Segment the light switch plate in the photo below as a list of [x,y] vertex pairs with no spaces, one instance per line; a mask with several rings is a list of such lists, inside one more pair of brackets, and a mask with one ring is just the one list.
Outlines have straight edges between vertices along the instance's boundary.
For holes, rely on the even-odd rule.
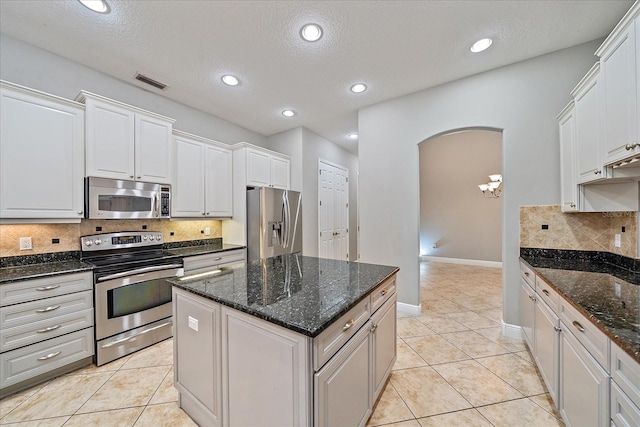
[[192,329],[197,332],[198,330],[198,319],[196,319],[190,316],[188,316],[188,327]]

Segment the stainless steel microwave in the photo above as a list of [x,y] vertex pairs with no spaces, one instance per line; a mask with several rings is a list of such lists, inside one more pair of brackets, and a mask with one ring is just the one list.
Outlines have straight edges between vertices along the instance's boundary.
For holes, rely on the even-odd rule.
[[85,181],[85,208],[86,218],[93,219],[170,219],[171,190],[170,185],[92,177],[87,177]]

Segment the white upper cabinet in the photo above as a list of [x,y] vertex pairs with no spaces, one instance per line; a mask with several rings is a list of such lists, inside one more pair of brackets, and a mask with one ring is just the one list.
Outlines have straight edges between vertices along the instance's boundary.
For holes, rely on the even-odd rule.
[[175,141],[175,171],[172,198],[173,217],[232,217],[232,151],[223,144],[183,132],[174,131]]
[[575,107],[576,157],[577,179],[578,184],[584,184],[608,178],[609,169],[604,167],[600,136],[599,103],[600,97],[598,93],[601,86],[599,76],[600,64],[596,63],[571,93],[574,97]]
[[290,160],[286,157],[273,152],[256,148],[247,148],[246,153],[247,177],[247,185],[265,187],[271,187],[283,189],[288,189],[290,185]]
[[613,164],[617,167],[623,160],[640,155],[640,112],[638,104],[640,100],[639,86],[640,76],[640,33],[640,2],[637,2],[625,16],[596,53],[600,58],[602,91],[600,101],[602,130],[602,139],[604,147],[604,164]]
[[173,160],[172,151],[172,128],[174,120],[87,92],[82,91],[75,99],[86,104],[86,175],[98,177],[171,184]]
[[1,219],[34,219],[79,220],[83,217],[84,139],[84,107],[80,104],[2,81],[0,85],[0,215]]
[[571,102],[558,116],[560,139],[561,184],[561,208],[562,212],[579,212],[578,199],[578,186],[576,180],[577,177],[575,165],[575,125],[574,102]]

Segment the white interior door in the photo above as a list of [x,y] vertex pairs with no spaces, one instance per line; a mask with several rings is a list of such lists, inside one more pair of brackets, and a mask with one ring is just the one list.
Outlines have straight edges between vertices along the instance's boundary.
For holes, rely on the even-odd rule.
[[349,171],[341,166],[322,160],[319,161],[318,198],[319,257],[345,260],[349,260],[349,232],[348,228],[349,208],[348,204],[349,196],[348,185]]

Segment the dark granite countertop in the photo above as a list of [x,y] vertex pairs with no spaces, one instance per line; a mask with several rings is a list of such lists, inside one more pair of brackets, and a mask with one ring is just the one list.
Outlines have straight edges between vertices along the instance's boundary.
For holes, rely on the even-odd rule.
[[225,244],[221,242],[219,243],[200,245],[189,246],[167,249],[165,249],[165,252],[175,256],[184,257],[208,254],[209,253],[214,253],[234,250],[239,249],[243,249],[246,247],[244,246],[229,244]]
[[564,259],[529,256],[520,257],[547,283],[569,302],[582,314],[589,319],[614,342],[640,363],[640,287],[637,273],[608,263],[582,259]]
[[209,277],[198,277],[191,280],[173,279],[169,281],[177,287],[311,337],[315,337],[333,322],[363,299],[387,278],[400,270],[396,267],[324,259],[296,255],[285,255],[252,262],[224,269],[216,275]]
[[35,279],[43,277],[74,273],[93,270],[91,266],[78,260],[67,260],[63,261],[55,261],[35,264],[31,264],[15,266],[0,268],[0,285],[24,280]]

